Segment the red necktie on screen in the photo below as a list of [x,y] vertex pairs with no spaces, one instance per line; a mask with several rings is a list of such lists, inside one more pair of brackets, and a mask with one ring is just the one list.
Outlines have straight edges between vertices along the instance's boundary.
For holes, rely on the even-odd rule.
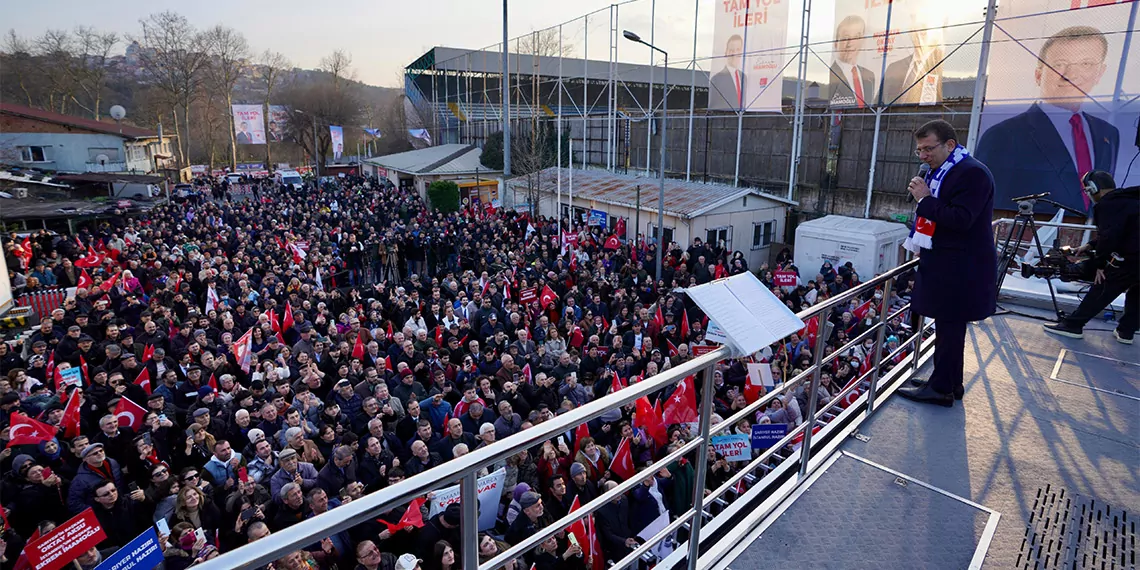
[[734,72],[734,78],[736,90],[738,107],[742,105],[742,92],[740,80],[740,74],[739,70]]
[[853,87],[857,102],[857,106],[863,109],[865,105],[864,94],[859,75],[857,66],[852,66],[852,75],[854,84]]
[[[1092,170],[1092,163],[1091,154],[1086,136],[1082,119],[1079,113],[1075,113],[1070,117],[1069,122],[1072,127],[1073,144],[1076,163],[1079,178],[1083,178],[1084,175]],[[1080,192],[1087,210],[1089,204],[1089,197],[1084,191]]]

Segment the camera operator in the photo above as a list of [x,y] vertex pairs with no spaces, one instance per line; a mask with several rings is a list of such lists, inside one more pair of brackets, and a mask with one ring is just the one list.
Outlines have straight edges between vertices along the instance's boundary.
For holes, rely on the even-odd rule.
[[1094,283],[1082,301],[1078,309],[1055,324],[1044,324],[1045,332],[1078,339],[1083,338],[1083,326],[1121,294],[1125,292],[1125,310],[1114,332],[1117,341],[1131,345],[1140,321],[1138,302],[1140,295],[1140,186],[1117,189],[1111,175],[1102,171],[1092,171],[1083,177],[1084,190],[1094,204],[1094,218],[1097,229],[1097,239],[1086,246],[1082,246],[1081,250],[1095,249],[1096,253],[1092,261],[1096,270]]

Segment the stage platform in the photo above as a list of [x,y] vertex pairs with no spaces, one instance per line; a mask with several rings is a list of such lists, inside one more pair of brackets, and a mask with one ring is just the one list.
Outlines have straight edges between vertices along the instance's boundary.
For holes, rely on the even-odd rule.
[[[714,568],[901,568],[1134,569],[1140,567],[1137,557],[1140,511],[1140,345],[1121,345],[1111,334],[1115,323],[1092,321],[1083,340],[1062,339],[1042,332],[1042,322],[1025,315],[1049,316],[1042,311],[1013,307],[1024,315],[1004,314],[970,326],[967,335],[965,398],[951,409],[907,401],[892,394],[877,412],[767,518],[759,522]],[[931,362],[919,369],[919,378],[929,374]]]

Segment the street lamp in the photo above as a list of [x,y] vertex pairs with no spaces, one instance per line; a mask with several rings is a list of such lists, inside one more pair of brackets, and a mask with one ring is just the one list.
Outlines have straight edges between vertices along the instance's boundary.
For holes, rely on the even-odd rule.
[[666,152],[665,148],[667,119],[668,53],[660,48],[642,40],[638,34],[628,30],[623,30],[623,36],[628,40],[645,45],[651,49],[660,52],[664,57],[664,77],[662,85],[662,111],[659,167],[660,171],[659,205],[658,210],[658,246],[656,254],[656,276],[659,281],[663,274],[663,266],[662,261],[664,245],[664,233],[663,228],[665,189],[665,164]]

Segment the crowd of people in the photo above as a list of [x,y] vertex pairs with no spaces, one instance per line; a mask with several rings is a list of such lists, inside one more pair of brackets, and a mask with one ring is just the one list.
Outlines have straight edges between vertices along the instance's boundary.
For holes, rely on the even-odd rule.
[[[82,225],[75,235],[5,236],[4,252],[12,281],[26,291],[53,287],[70,291],[62,305],[17,339],[0,343],[0,464],[5,518],[0,569],[17,568],[25,543],[91,507],[107,538],[76,561],[86,570],[157,523],[167,570],[186,568],[429,470],[446,470],[450,461],[691,359],[706,342],[707,318],[688,298],[672,290],[751,270],[796,312],[859,284],[853,267],[824,265],[816,278],[796,287],[776,287],[772,275],[793,262],[787,249],[772,264],[750,269],[744,255],[719,243],[670,244],[659,276],[653,266],[656,246],[622,236],[614,249],[610,230],[509,211],[440,213],[413,193],[352,176],[299,191],[264,183],[249,199],[235,200],[209,187],[191,200],[156,205],[146,216],[113,218]],[[494,526],[479,533],[479,558],[487,560],[616,485],[622,478],[612,459],[627,452],[640,470],[691,438],[692,426],[667,409],[655,424],[637,403],[608,412],[585,426],[487,468],[505,471],[501,503]],[[707,490],[719,487],[744,465],[713,453],[665,464],[641,485],[598,510],[586,544],[573,532],[558,534],[507,566],[516,569],[600,568],[635,549],[645,526],[691,508],[695,461],[708,462]],[[432,512],[427,501],[399,507],[277,560],[274,568],[453,569],[462,563],[459,505]],[[765,391],[750,380],[747,361],[768,362],[776,383],[810,366],[817,324],[751,357],[720,362],[713,377],[715,423],[736,413]],[[833,332],[821,340],[830,354],[878,320],[878,311],[900,305],[914,283],[908,275],[898,281],[889,300],[876,292],[835,313]],[[825,403],[856,378],[874,357],[873,338],[836,358],[821,375],[820,396]],[[801,387],[730,429],[749,434],[751,423],[800,424],[809,396]],[[895,317],[880,356],[896,349],[906,326]],[[33,442],[16,424],[35,421],[50,427]],[[658,407],[678,390],[707,388],[701,382],[655,394]],[[577,246],[562,246],[564,232],[577,234]]]

